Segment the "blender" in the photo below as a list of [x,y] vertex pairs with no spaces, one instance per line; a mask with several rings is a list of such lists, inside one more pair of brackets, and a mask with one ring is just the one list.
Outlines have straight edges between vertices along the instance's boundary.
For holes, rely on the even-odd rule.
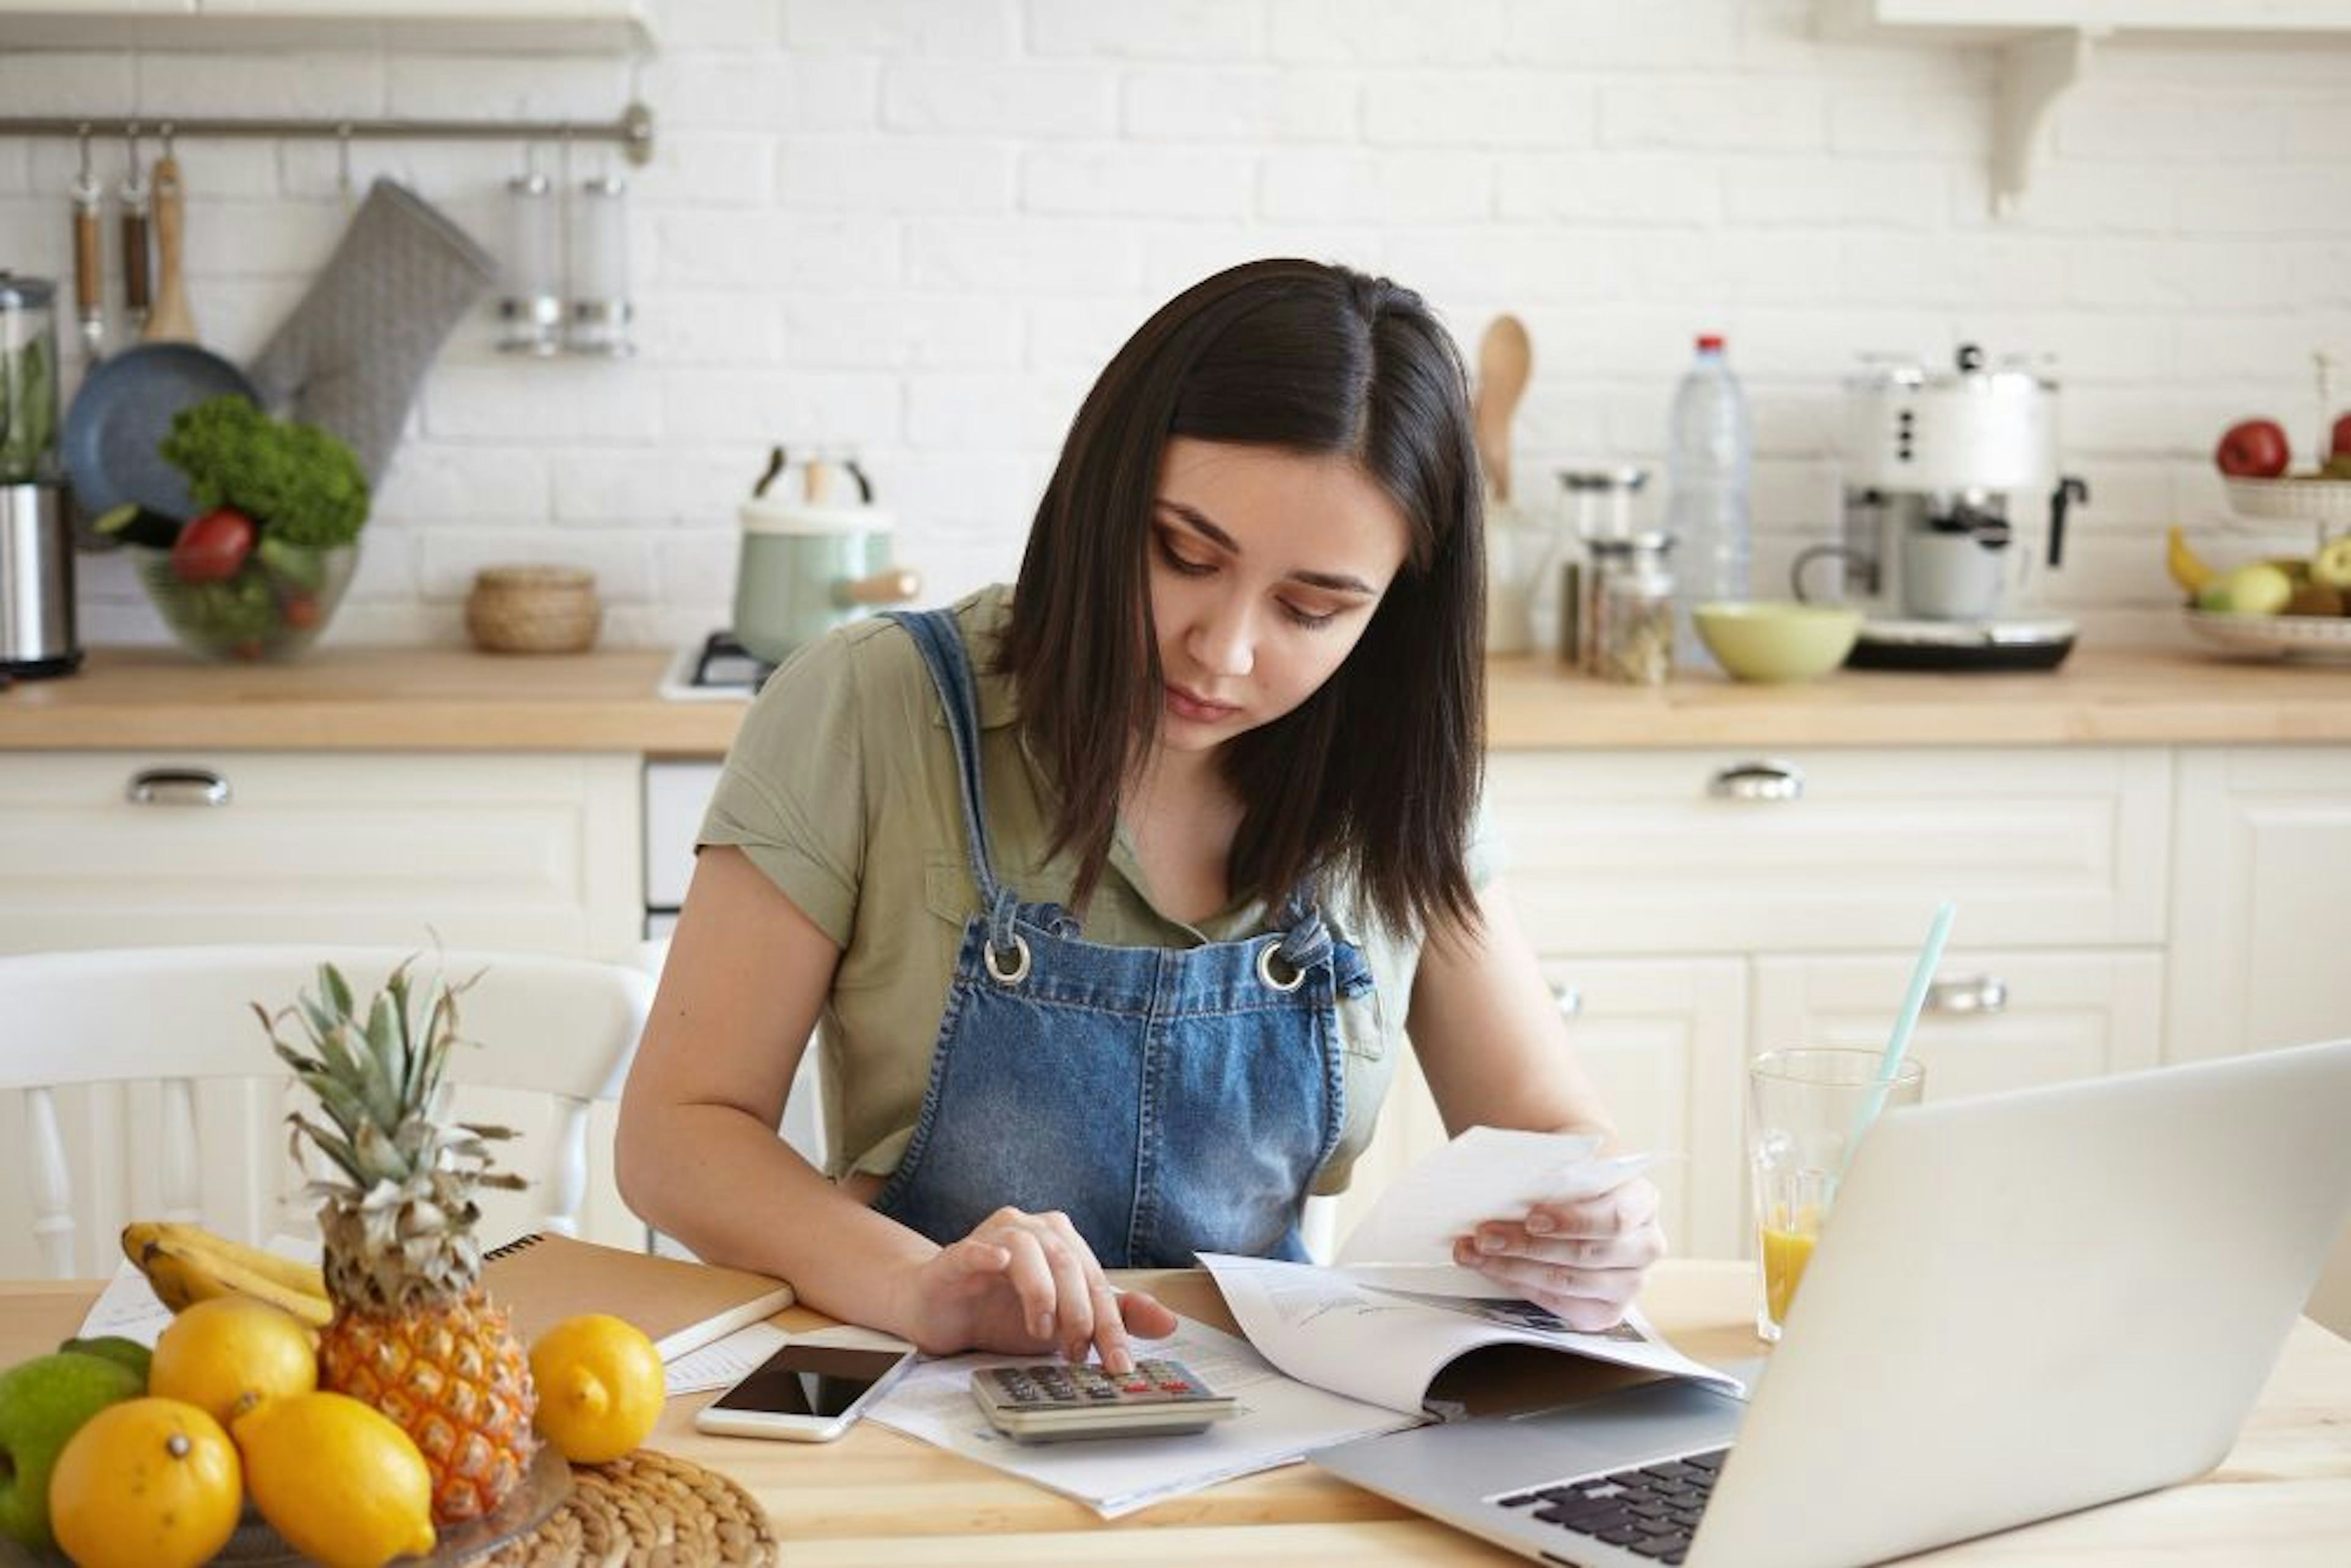
[[57,457],[59,399],[55,287],[51,281],[0,272],[0,674],[21,678],[68,674],[78,667],[82,654],[76,640],[71,519]]

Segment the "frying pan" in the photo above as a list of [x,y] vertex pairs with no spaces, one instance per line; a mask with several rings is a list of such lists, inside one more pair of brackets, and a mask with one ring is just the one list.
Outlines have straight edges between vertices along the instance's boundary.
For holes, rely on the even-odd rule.
[[101,361],[86,378],[68,411],[62,435],[62,459],[83,516],[91,519],[127,501],[175,518],[185,519],[195,509],[183,475],[161,455],[159,446],[179,410],[227,392],[258,402],[255,388],[242,371],[222,357],[190,342],[162,341],[135,344]]

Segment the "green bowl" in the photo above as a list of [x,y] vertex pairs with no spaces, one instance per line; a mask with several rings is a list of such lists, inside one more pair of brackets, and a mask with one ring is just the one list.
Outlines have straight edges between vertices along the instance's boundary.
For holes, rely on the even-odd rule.
[[206,658],[225,662],[285,661],[298,656],[319,637],[348,587],[357,564],[357,544],[319,548],[287,546],[255,551],[231,578],[221,581],[188,584],[173,572],[168,550],[130,546],[140,582],[164,622],[184,647]]
[[1855,640],[1863,620],[1858,611],[1844,607],[1782,601],[1726,601],[1698,605],[1692,614],[1699,637],[1726,672],[1740,680],[1771,683],[1802,682],[1822,675],[1842,665]]

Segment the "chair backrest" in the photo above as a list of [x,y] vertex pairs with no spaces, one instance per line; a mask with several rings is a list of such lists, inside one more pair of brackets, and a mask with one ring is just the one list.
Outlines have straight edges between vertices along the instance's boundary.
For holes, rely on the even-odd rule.
[[[462,1046],[448,1072],[460,1092],[484,1089],[549,1098],[555,1145],[538,1188],[537,1224],[574,1233],[588,1178],[590,1106],[617,1097],[652,1001],[653,978],[634,967],[538,955],[379,947],[285,945],[123,949],[0,956],[0,1089],[23,1092],[33,1229],[44,1267],[56,1278],[74,1274],[76,1215],[69,1147],[58,1117],[57,1090],[100,1084],[154,1084],[158,1129],[152,1142],[127,1132],[121,1142],[152,1167],[160,1218],[202,1220],[205,1163],[198,1106],[216,1080],[274,1081],[284,1101],[292,1079],[270,1050],[254,1003],[277,1014],[316,986],[318,966],[332,962],[346,977],[360,1005],[404,959],[417,980],[476,978],[459,1001]],[[277,1197],[280,1228],[307,1229],[301,1171],[288,1159]],[[302,1035],[291,1019],[279,1030],[291,1042]]]

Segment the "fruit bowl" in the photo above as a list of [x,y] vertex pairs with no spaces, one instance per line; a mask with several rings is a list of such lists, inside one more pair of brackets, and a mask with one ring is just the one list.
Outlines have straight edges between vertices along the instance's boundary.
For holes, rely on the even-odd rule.
[[2351,661],[2351,617],[2234,614],[2189,609],[2183,612],[2191,633],[2213,646],[2248,656],[2328,661]]
[[2314,476],[2291,476],[2274,478],[2223,477],[2231,508],[2241,517],[2315,523],[2330,530],[2351,526],[2351,479],[2335,479]]
[[[426,1557],[400,1558],[402,1568],[444,1568],[472,1560],[538,1529],[570,1495],[573,1486],[572,1470],[553,1445],[541,1445],[521,1485],[488,1516],[441,1531],[435,1552]],[[236,1531],[211,1563],[246,1568],[301,1568],[311,1563],[263,1520],[248,1501]],[[37,1552],[0,1535],[0,1568],[71,1568],[62,1552]]]
[[181,643],[204,657],[225,662],[281,661],[296,657],[318,638],[350,581],[359,555],[356,544],[322,548],[273,544],[256,549],[230,576],[214,581],[188,581],[175,569],[169,550],[131,547],[137,578],[152,603]]

